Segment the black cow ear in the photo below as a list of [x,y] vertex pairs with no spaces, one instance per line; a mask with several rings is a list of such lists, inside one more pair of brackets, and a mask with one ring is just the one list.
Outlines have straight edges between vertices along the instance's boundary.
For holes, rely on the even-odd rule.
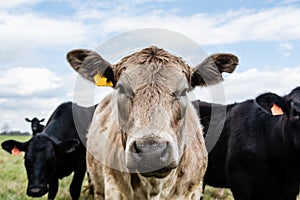
[[15,155],[19,154],[20,151],[25,151],[23,152],[27,151],[28,146],[29,142],[30,141],[24,142],[20,142],[13,140],[6,140],[8,141],[4,141],[1,145],[2,149],[3,149],[9,153]]
[[62,142],[57,145],[57,150],[61,153],[70,153],[74,151],[79,145],[80,144],[78,140],[74,139],[69,139],[71,140],[67,140]]
[[42,122],[46,119],[44,118],[40,120],[38,121],[41,122]]
[[70,51],[67,55],[67,59],[70,64],[76,72],[77,72],[83,77],[91,82],[95,83],[98,86],[114,86],[115,84],[114,73],[111,64],[101,57],[97,52],[89,50],[83,49],[78,49]]
[[208,57],[202,62],[194,68],[194,71],[191,77],[191,83],[190,83],[192,87],[199,86],[206,86],[215,84],[220,82],[223,81],[222,73],[224,72],[231,73],[233,72],[238,64],[238,57],[232,54],[223,53],[219,53],[217,54],[213,54]]
[[265,111],[269,114],[273,115],[274,116],[279,115],[283,115],[284,113],[288,113],[288,108],[285,99],[281,97],[276,94],[272,93],[266,93],[261,95],[256,98],[256,101],[260,107],[262,107],[264,111]]
[[28,122],[31,122],[31,120],[27,118],[24,119]]

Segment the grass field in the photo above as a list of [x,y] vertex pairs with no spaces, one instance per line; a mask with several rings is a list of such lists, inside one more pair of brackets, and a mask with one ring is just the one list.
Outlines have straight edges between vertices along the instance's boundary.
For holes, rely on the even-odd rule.
[[[37,199],[26,196],[26,192],[27,180],[25,167],[23,161],[24,153],[17,156],[13,156],[4,151],[5,150],[0,149],[0,187],[1,185],[0,194],[0,200],[32,200]],[[206,187],[206,191],[204,195],[204,200],[234,200],[230,191],[231,190],[225,189],[223,192],[219,189],[211,187]],[[73,175],[60,180],[58,194],[57,192],[56,200],[67,200],[71,199],[69,193],[69,186]],[[31,136],[5,136],[1,135],[0,138],[0,143],[8,139],[14,139],[20,141],[27,141]],[[83,187],[80,200],[91,200],[92,198],[85,192]],[[87,178],[86,177],[82,186],[88,186]],[[47,195],[46,195],[39,199],[47,200]],[[300,200],[299,196],[296,200]]]

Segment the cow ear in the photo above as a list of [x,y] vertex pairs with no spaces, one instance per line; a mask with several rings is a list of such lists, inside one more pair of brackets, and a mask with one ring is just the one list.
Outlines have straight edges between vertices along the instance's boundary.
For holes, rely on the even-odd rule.
[[28,122],[30,122],[32,121],[27,118],[24,119]]
[[288,108],[285,99],[281,97],[276,94],[272,93],[266,93],[257,97],[256,100],[257,104],[265,111],[269,114],[273,115],[274,116],[279,115],[283,115],[284,113],[288,113]]
[[232,54],[220,53],[219,54],[215,54],[211,55],[208,57],[201,63],[195,67],[191,78],[191,85],[192,87],[199,86],[203,86],[212,85],[220,82],[223,81],[222,73],[224,72],[231,73],[233,72],[238,64],[238,57]]
[[114,86],[115,84],[114,74],[113,69],[110,63],[103,59],[99,54],[94,51],[82,49],[71,50],[67,55],[67,59],[70,64],[73,68],[76,71],[83,77],[88,80],[94,83],[98,86]]
[[58,144],[57,145],[57,150],[61,153],[70,153],[74,151],[79,145],[80,144],[78,140],[74,139],[69,139],[71,140],[67,140],[62,142]]
[[41,122],[42,122],[46,119],[44,118],[40,120],[38,121]]
[[13,140],[6,140],[8,141],[4,141],[1,145],[2,149],[3,149],[9,153],[14,155],[19,154],[20,151],[25,151],[23,152],[27,151],[28,146],[29,142],[30,141],[24,142],[20,142]]

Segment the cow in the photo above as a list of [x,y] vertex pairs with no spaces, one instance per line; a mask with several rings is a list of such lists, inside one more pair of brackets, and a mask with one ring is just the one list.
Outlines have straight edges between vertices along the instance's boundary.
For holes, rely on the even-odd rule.
[[[13,140],[8,140],[2,143],[1,145],[3,149],[10,153],[21,151],[25,152],[25,157],[24,162],[27,174],[28,181],[27,190],[27,195],[33,197],[40,197],[44,195],[48,192],[48,199],[54,199],[58,190],[58,180],[70,175],[73,171],[74,173],[70,188],[70,193],[73,200],[79,199],[82,184],[86,170],[86,149],[84,145],[85,141],[82,140],[86,135],[89,123],[90,123],[95,107],[85,108],[71,102],[66,102],[58,106],[53,113],[42,132],[34,136],[29,140],[25,142],[20,142]],[[81,123],[74,124],[76,121],[80,121]]]
[[71,66],[83,77],[99,86],[108,85],[113,87],[114,91],[103,99],[96,108],[87,136],[87,164],[94,190],[94,199],[199,199],[202,194],[202,180],[207,164],[207,153],[204,142],[202,130],[198,116],[187,96],[187,92],[198,86],[202,86],[214,84],[223,80],[221,73],[225,72],[232,73],[238,64],[238,59],[235,55],[223,53],[214,54],[205,59],[202,63],[193,68],[184,62],[182,58],[173,55],[162,49],[155,46],[151,46],[142,50],[124,57],[117,64],[111,64],[105,60],[95,51],[83,49],[72,50],[67,55],[67,59]]
[[44,118],[40,120],[38,118],[34,118],[31,120],[27,118],[25,118],[26,121],[31,123],[32,135],[34,136],[38,133],[42,132],[44,128],[44,125],[40,124],[41,121],[42,123],[45,119]]
[[[300,153],[300,87],[297,87],[288,94],[282,97],[272,93],[266,93],[261,95],[254,99],[226,106],[227,114],[224,127],[219,140],[208,155],[208,167],[204,179],[204,183],[216,187],[227,187],[231,189],[236,200],[255,199],[294,200],[299,193],[300,175],[299,171],[300,163],[299,159]],[[205,119],[209,118],[210,112],[202,113],[200,112],[211,105],[198,101],[197,103],[201,116]]]

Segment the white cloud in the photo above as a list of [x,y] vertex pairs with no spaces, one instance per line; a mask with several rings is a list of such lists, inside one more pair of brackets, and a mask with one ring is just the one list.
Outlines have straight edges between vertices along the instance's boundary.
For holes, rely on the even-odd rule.
[[14,98],[7,99],[7,101],[2,103],[0,110],[1,113],[0,118],[0,128],[6,123],[10,126],[10,130],[16,130],[24,132],[26,131],[31,132],[30,125],[29,123],[25,121],[25,117],[31,118],[35,117],[40,118],[44,118],[48,120],[51,114],[55,109],[62,101],[57,98],[37,98],[33,97],[28,99]]
[[82,44],[89,41],[89,31],[90,33],[89,27],[84,25],[80,22],[76,21],[61,19],[55,19],[43,16],[39,16],[32,13],[20,14],[13,14],[1,11],[0,12],[0,37],[1,49],[0,51],[1,57],[11,57],[19,52],[26,52],[29,50],[41,48],[46,48],[69,45],[71,44],[74,45]]
[[298,0],[281,0],[283,1],[279,2],[279,5],[283,5],[296,3],[300,1]]
[[28,131],[30,132],[30,125],[23,119],[26,117],[31,118],[35,117],[48,119],[57,106],[66,101],[72,101],[73,95],[67,95],[73,92],[76,75],[75,73],[70,74],[58,75],[51,71],[45,68],[31,68],[19,67],[6,70],[0,70],[0,104],[1,102],[0,111],[1,112],[0,119],[0,128],[5,123],[9,124],[11,130]]
[[[189,16],[181,16],[171,13],[163,12],[163,14],[146,14],[136,15],[116,14],[113,16],[103,17],[103,13],[98,12],[98,16],[102,15],[103,19],[99,25],[101,32],[107,35],[117,32],[121,32],[143,28],[159,28],[168,29],[179,32],[195,40],[201,44],[217,44],[232,43],[244,41],[275,41],[300,39],[300,21],[298,20],[300,17],[300,8],[286,7],[278,7],[276,8],[261,10],[247,10],[243,9],[235,11],[230,11],[218,14],[208,14],[200,13]],[[97,11],[93,11],[91,17],[97,16]],[[89,17],[86,14],[85,19]]]
[[56,89],[60,86],[61,82],[60,78],[57,75],[45,68],[31,68],[18,67],[7,70],[0,70],[0,92],[1,96],[29,96],[36,95],[44,93],[46,94]]
[[[235,72],[232,74],[228,75],[223,84],[225,96],[225,103],[240,102],[248,99],[252,99],[263,93],[268,92],[272,92],[282,96],[289,93],[293,88],[300,86],[300,80],[299,76],[300,72],[300,67],[296,68],[285,68],[272,71],[266,70],[261,70],[253,68],[248,70],[244,72]],[[200,99],[206,101],[220,103],[224,103],[220,101],[214,101],[215,99],[211,97],[210,89],[198,89],[193,93]]]
[[5,9],[17,7],[23,5],[36,3],[40,1],[41,0],[10,0],[8,1],[0,1],[0,9]]
[[284,56],[289,56],[291,55],[294,48],[294,46],[292,44],[288,43],[281,43],[279,46],[279,51],[283,53]]
[[[158,10],[151,9],[149,12],[141,12],[141,9],[134,10],[127,4],[116,4],[112,6],[106,2],[102,3],[96,2],[101,5],[93,9],[86,6],[81,6],[75,7],[76,14],[65,18],[59,18],[48,17],[47,14],[25,13],[11,13],[4,11],[0,11],[0,39],[1,47],[0,51],[1,59],[12,59],[29,51],[27,50],[42,48],[53,48],[59,46],[65,47],[66,45],[81,46],[88,44],[98,44],[108,38],[113,34],[144,28],[159,28],[172,30],[184,34],[202,45],[220,44],[233,43],[245,41],[279,41],[300,40],[300,7],[282,7],[260,10],[253,10],[242,9],[215,14],[198,13],[188,16],[183,16],[174,11]],[[33,0],[28,0],[25,2],[36,2]],[[100,9],[105,6],[110,8]]]

